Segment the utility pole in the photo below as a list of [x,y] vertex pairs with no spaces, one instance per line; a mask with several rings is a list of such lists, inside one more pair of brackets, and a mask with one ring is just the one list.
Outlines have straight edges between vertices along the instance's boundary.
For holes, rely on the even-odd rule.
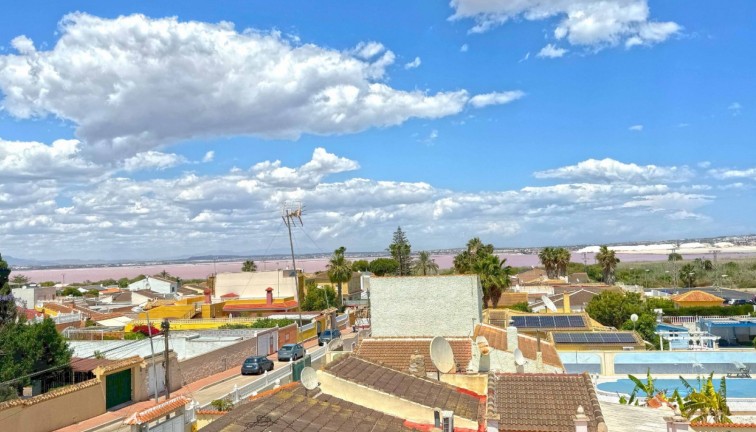
[[677,262],[676,255],[677,247],[673,247],[672,250],[672,258],[673,272],[674,288],[677,288],[677,280],[678,276],[677,267]]
[[169,353],[169,337],[170,325],[169,321],[166,319],[162,321],[161,328],[163,332],[164,342],[165,346],[164,350],[165,374],[165,384],[166,396],[165,400],[170,399],[170,377],[169,373],[170,369],[169,364],[170,364]]
[[294,272],[295,284],[295,290],[297,305],[297,310],[299,314],[299,326],[302,326],[301,304],[299,296],[299,280],[296,265],[291,228],[292,224],[296,224],[296,220],[299,220],[300,225],[304,225],[301,218],[302,214],[302,206],[300,201],[295,203],[284,203],[282,210],[282,217],[286,226],[287,226],[290,243],[292,263]]
[[712,250],[711,252],[713,255],[713,268],[716,274],[715,277],[715,286],[719,292],[721,292],[720,283],[720,273],[718,265],[718,261],[717,256],[719,252],[718,250]]

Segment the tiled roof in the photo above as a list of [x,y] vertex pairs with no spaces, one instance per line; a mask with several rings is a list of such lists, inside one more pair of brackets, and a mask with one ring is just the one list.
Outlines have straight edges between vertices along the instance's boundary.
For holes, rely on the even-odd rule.
[[105,366],[114,363],[118,361],[114,360],[91,358],[82,358],[72,357],[70,363],[71,367],[73,371],[78,372],[91,372],[96,368],[101,366]]
[[42,317],[44,314],[37,311],[33,309],[26,309],[22,307],[17,307],[17,313],[20,315],[24,315],[27,320],[29,320],[33,319],[37,317]]
[[10,407],[22,405],[28,406],[43,402],[54,398],[96,385],[100,385],[101,381],[96,378],[71,385],[54,389],[46,393],[26,399],[19,398],[3,402],[0,402],[0,411]]
[[162,295],[157,293],[150,290],[144,289],[146,290],[141,290],[133,291],[136,293],[145,297],[152,299],[164,299],[166,295]]
[[548,432],[575,432],[574,418],[579,406],[583,407],[585,414],[588,418],[588,432],[597,432],[599,424],[604,422],[599,403],[589,375],[585,374],[496,374],[495,379],[495,410],[499,416],[499,430],[523,432],[529,431]]
[[[430,358],[430,345],[432,338],[381,338],[379,339],[364,339],[358,349],[357,354],[361,357],[373,362],[385,365],[394,369],[406,372],[409,368],[410,358],[416,352],[424,356],[426,372],[433,372],[437,371]],[[467,338],[446,338],[452,348],[455,360],[458,365],[457,372],[465,372],[472,358],[472,341]]]
[[483,396],[477,397],[468,391],[437,381],[418,377],[376,364],[354,356],[343,356],[324,367],[326,372],[339,378],[377,390],[431,408],[439,408],[453,411],[455,415],[481,423],[485,406],[485,400]]
[[189,398],[182,396],[178,396],[143,411],[135,413],[128,417],[124,422],[124,424],[131,425],[139,425],[153,421],[169,414],[175,411],[191,402]]
[[298,304],[296,301],[290,300],[291,301],[275,302],[271,304],[261,303],[244,303],[228,304],[223,307],[223,312],[236,312],[240,311],[263,310],[284,310],[284,311],[296,308]]
[[74,311],[74,308],[70,306],[63,304],[51,302],[47,302],[43,303],[43,308],[60,313],[70,313]]
[[263,392],[250,401],[238,406],[203,428],[202,432],[239,432],[304,431],[355,432],[368,431],[381,432],[414,430],[404,425],[404,420],[358,405],[354,404],[314,391],[308,392],[298,383],[292,383],[271,391]]
[[681,294],[670,297],[672,301],[679,302],[717,302],[722,303],[724,299],[708,293],[698,290],[694,290]]
[[103,365],[101,369],[104,373],[120,369],[138,364],[143,361],[142,357],[137,355],[120,360],[114,362],[106,365]]
[[[480,324],[475,327],[474,337],[481,336],[485,337],[490,347],[502,351],[508,351],[506,330],[493,326],[484,324]],[[542,359],[544,364],[564,369],[563,364],[553,344],[542,338],[540,344],[542,355]],[[538,343],[537,338],[521,334],[518,334],[518,347],[526,358],[533,360],[537,359]]]

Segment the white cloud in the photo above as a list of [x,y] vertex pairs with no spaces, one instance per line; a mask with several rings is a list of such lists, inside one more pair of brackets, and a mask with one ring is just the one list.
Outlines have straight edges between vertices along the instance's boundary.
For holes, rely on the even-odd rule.
[[743,107],[742,106],[739,102],[733,102],[726,108],[733,114],[731,115],[735,116],[739,115]]
[[640,124],[636,124],[638,125],[633,125],[628,128],[628,130],[636,132],[640,132],[643,130],[644,126]]
[[83,158],[81,154],[82,144],[77,140],[56,140],[50,145],[34,142],[7,141],[0,139],[0,183],[28,179],[57,179],[64,182],[69,181],[81,180],[103,174],[106,169]]
[[203,164],[204,163],[212,162],[214,160],[215,156],[215,152],[213,151],[207,151],[202,160]]
[[537,57],[544,58],[559,58],[563,56],[569,51],[566,49],[557,47],[553,44],[547,44],[538,52]]
[[131,172],[143,170],[162,170],[189,162],[184,157],[173,153],[165,153],[153,151],[144,152],[138,153],[134,156],[129,158],[124,161],[123,166],[124,170]]
[[554,1],[532,0],[451,0],[451,6],[454,10],[453,20],[473,18],[476,23],[470,32],[475,33],[485,32],[496,26],[521,18],[531,21],[558,19],[552,35],[557,40],[566,40],[573,45],[589,46],[595,49],[624,43],[626,47],[659,43],[680,32],[683,28],[675,22],[657,22],[651,20],[647,0],[608,0],[598,1],[590,0]]
[[174,18],[152,19],[139,14],[111,19],[101,18],[82,13],[73,13],[64,17],[59,26],[60,38],[50,50],[35,50],[32,41],[25,37],[16,38],[14,45],[20,54],[0,55],[0,90],[4,93],[3,109],[12,116],[24,119],[51,115],[75,123],[77,136],[86,143],[85,151],[90,151],[100,160],[129,157],[178,140],[200,137],[243,135],[281,139],[296,139],[303,134],[327,135],[353,133],[373,127],[398,125],[411,118],[433,119],[455,114],[464,109],[471,96],[463,89],[432,94],[419,90],[406,91],[393,88],[384,82],[387,67],[394,63],[395,55],[378,42],[362,43],[352,50],[341,51],[300,43],[277,32],[236,31],[230,23],[181,22]]
[[752,168],[748,169],[741,170],[733,169],[712,169],[707,172],[713,177],[720,180],[725,179],[743,178],[747,178],[756,179],[756,168]]
[[413,69],[419,67],[421,64],[421,60],[419,57],[415,57],[415,59],[411,62],[406,63],[404,66],[405,69]]
[[460,48],[460,52],[466,52],[470,49],[469,48],[468,44],[463,44]]
[[710,167],[711,166],[711,162],[709,161],[702,161],[698,163],[697,162],[697,166],[701,168],[706,169]]
[[469,100],[469,104],[476,108],[480,108],[492,105],[506,104],[522,98],[526,94],[521,91],[508,91],[506,92],[495,92],[486,94],[482,94],[474,96]]
[[694,173],[686,166],[680,167],[672,166],[668,167],[652,165],[639,166],[633,163],[625,163],[608,158],[601,160],[589,159],[574,165],[536,172],[534,177],[544,179],[564,179],[572,181],[581,180],[596,182],[626,182],[630,183],[669,182],[684,182],[693,177]]

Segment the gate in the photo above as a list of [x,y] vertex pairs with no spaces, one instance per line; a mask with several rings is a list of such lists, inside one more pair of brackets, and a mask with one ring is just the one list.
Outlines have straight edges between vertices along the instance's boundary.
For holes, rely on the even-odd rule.
[[132,379],[132,369],[127,369],[122,371],[106,376],[106,409],[109,409],[120,404],[131,401],[132,391],[131,385]]
[[312,361],[311,357],[312,356],[308,354],[302,359],[293,363],[292,364],[292,381],[300,381],[302,372],[305,367],[311,366]]

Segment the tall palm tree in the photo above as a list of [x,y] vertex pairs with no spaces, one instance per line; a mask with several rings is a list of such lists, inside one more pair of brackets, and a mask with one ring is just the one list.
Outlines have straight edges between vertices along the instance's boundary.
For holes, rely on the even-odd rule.
[[413,270],[416,274],[425,276],[429,274],[436,274],[439,268],[437,263],[431,258],[430,254],[426,251],[420,252],[418,257],[415,261],[413,266]]
[[571,258],[571,253],[565,248],[561,247],[554,250],[554,257],[557,277],[562,276],[567,276],[567,267],[569,263]]
[[595,257],[596,261],[598,262],[602,269],[604,282],[609,285],[614,285],[615,277],[614,273],[620,260],[616,258],[615,251],[609,250],[607,246],[602,245]]
[[495,309],[498,305],[499,300],[502,294],[510,285],[510,277],[513,273],[512,268],[506,265],[506,259],[500,259],[497,255],[489,254],[476,261],[473,269],[474,273],[479,275],[483,289],[483,297],[484,307],[487,307],[489,299]]
[[538,256],[547,273],[547,277],[552,278],[556,277],[556,272],[557,268],[556,263],[556,249],[551,247],[546,247],[539,252]]
[[491,244],[484,244],[478,236],[469,240],[466,246],[466,250],[455,256],[453,264],[457,273],[463,274],[472,272],[472,269],[476,261],[484,257],[493,253],[495,247]]
[[335,250],[327,266],[327,273],[331,282],[332,283],[336,283],[338,287],[338,301],[341,305],[343,295],[342,284],[349,281],[352,276],[352,263],[345,258],[345,254],[346,248],[342,246]]
[[255,272],[257,271],[257,267],[256,263],[252,260],[245,260],[242,265],[242,272]]

